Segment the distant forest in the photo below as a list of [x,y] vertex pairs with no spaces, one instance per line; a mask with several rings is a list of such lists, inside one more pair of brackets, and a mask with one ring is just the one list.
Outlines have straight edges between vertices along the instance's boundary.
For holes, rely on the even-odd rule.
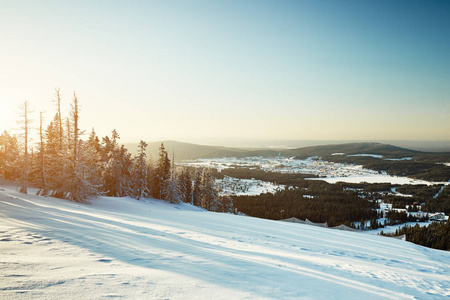
[[98,195],[120,197],[129,196],[138,199],[142,197],[152,197],[172,202],[188,202],[212,211],[233,211],[231,199],[219,196],[213,178],[207,169],[190,173],[186,168],[176,168],[163,144],[160,145],[158,160],[154,163],[147,158],[145,151],[148,144],[142,140],[139,144],[138,152],[133,158],[123,145],[119,145],[119,133],[113,129],[111,136],[105,136],[100,141],[93,128],[87,139],[80,138],[84,132],[79,128],[80,112],[79,100],[74,92],[69,116],[64,118],[61,114],[61,99],[59,88],[55,96],[56,112],[52,121],[44,127],[42,111],[40,115],[39,142],[36,148],[29,144],[31,129],[30,107],[27,101],[20,108],[21,112],[19,119],[21,134],[12,136],[5,130],[0,136],[0,172],[5,178],[19,182],[19,192],[27,193],[29,186],[37,188],[37,194],[63,198],[78,202],[88,202],[91,197]]
[[417,224],[414,226],[405,226],[400,229],[397,229],[395,233],[391,234],[386,234],[382,232],[381,234],[387,236],[395,236],[406,235],[406,240],[420,245],[437,249],[450,251],[450,219],[446,222],[436,223],[431,223],[430,225],[422,227]]
[[257,217],[277,220],[285,218],[295,217],[302,220],[308,219],[313,222],[320,223],[326,223],[330,226],[335,226],[343,224],[354,227],[353,222],[358,222],[377,219],[376,204],[358,197],[357,193],[349,191],[345,191],[334,185],[314,181],[306,188],[291,188],[279,191],[274,194],[268,193],[257,196],[237,196],[233,197],[233,202],[238,211]]

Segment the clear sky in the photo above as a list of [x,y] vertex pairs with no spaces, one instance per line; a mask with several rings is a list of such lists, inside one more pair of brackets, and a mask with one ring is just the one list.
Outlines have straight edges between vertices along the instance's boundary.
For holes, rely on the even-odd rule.
[[88,131],[94,126],[100,136],[109,135],[112,129],[117,129],[123,141],[174,139],[187,141],[212,138],[239,139],[387,140],[391,139],[422,140],[450,140],[450,1],[262,1],[48,1],[0,0],[0,130],[16,128],[18,105],[27,99],[34,110],[35,127],[38,127],[38,111],[45,111],[46,123],[54,117],[56,106],[51,102],[58,86],[61,90],[66,115],[75,90],[81,103],[81,126]]

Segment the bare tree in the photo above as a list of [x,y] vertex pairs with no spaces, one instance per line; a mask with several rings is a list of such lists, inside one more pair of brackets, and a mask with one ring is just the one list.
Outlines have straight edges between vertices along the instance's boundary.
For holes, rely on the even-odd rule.
[[24,132],[20,135],[23,136],[24,148],[24,158],[22,162],[23,164],[23,172],[20,184],[19,191],[26,194],[27,193],[28,183],[29,164],[28,145],[28,138],[30,125],[32,121],[29,117],[30,111],[29,105],[28,101],[24,101],[24,103],[19,106],[20,110],[20,118],[18,122],[20,129]]
[[55,89],[56,93],[56,99],[53,101],[57,103],[58,110],[57,115],[58,113],[58,118],[59,136],[59,149],[61,152],[63,145],[63,133],[61,109],[61,102],[60,89],[58,88],[59,89]]
[[72,127],[73,133],[73,164],[74,170],[76,169],[78,160],[78,149],[79,143],[78,145],[79,136],[80,132],[78,122],[79,124],[79,108],[78,99],[74,91],[73,98],[73,102],[71,105],[72,110],[71,111],[71,116],[73,128]]
[[72,145],[71,144],[71,127],[69,118],[66,118],[66,124],[67,130],[66,128],[67,134],[67,146],[70,151]]
[[42,179],[41,188],[38,194],[45,195],[48,193],[47,183],[46,179],[46,175],[45,152],[44,140],[43,127],[43,113],[41,110],[40,115],[40,155],[41,175]]

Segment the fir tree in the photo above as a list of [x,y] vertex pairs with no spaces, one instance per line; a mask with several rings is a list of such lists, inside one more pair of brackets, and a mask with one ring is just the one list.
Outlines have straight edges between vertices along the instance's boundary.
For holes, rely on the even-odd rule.
[[163,186],[163,190],[164,200],[171,203],[180,203],[182,198],[179,185],[175,177],[170,177],[170,178],[166,180]]
[[153,187],[153,197],[161,199],[165,199],[164,191],[167,190],[164,185],[168,183],[168,179],[170,178],[170,172],[171,164],[168,155],[167,151],[166,151],[163,143],[162,142],[159,151],[159,155],[157,163],[155,170],[155,175]]
[[138,153],[134,160],[133,167],[133,192],[138,201],[141,197],[145,197],[149,195],[148,178],[148,173],[149,169],[147,165],[146,153],[145,152],[148,144],[141,140],[138,146]]
[[62,143],[60,139],[59,116],[56,114],[53,121],[50,122],[45,132],[45,149],[47,172],[47,181],[48,187],[52,192],[52,196],[60,198],[65,198],[65,193],[63,187],[68,180],[70,180],[68,176],[69,167],[69,163],[67,149],[67,143]]
[[179,187],[180,187],[181,200],[186,203],[192,203],[192,182],[189,171],[186,167],[183,167],[180,172],[178,176]]
[[86,174],[86,179],[98,190],[100,190],[102,183],[102,178],[103,166],[101,158],[101,150],[102,152],[101,145],[99,139],[96,134],[93,127],[91,133],[87,141],[83,144],[82,151],[83,161],[88,167],[88,171]]
[[193,205],[197,206],[201,206],[202,196],[202,185],[201,187],[202,182],[201,178],[201,174],[198,170],[195,175],[195,177],[192,194],[192,201]]
[[132,164],[131,156],[123,146],[119,146],[117,141],[120,137],[116,130],[113,130],[111,140],[107,137],[103,138],[104,148],[103,159],[105,163],[103,174],[103,189],[106,195],[116,197],[121,197],[133,194],[130,192]]
[[72,126],[70,127],[72,140],[69,139],[70,151],[70,180],[64,184],[69,199],[78,202],[85,202],[90,197],[96,194],[96,189],[87,179],[89,176],[90,170],[87,162],[88,158],[82,151],[83,147],[83,143],[79,138],[81,131],[79,127],[80,111],[78,99],[74,91],[71,107],[70,123]]
[[210,211],[216,211],[217,205],[218,193],[215,187],[215,182],[211,175],[209,171],[205,168],[202,173],[201,182],[202,195],[201,199],[201,206],[206,209]]
[[5,179],[18,179],[21,174],[19,159],[19,152],[20,154],[19,144],[16,136],[12,136],[5,130],[0,136],[0,173],[2,173]]
[[216,210],[214,211],[221,212],[232,212],[234,211],[233,202],[232,198],[228,196],[218,196],[216,203]]

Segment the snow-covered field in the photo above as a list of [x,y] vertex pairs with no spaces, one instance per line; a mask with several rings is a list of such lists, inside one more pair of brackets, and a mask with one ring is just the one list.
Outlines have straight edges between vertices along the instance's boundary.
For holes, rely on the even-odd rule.
[[335,176],[370,175],[378,174],[379,172],[362,168],[362,166],[357,166],[349,164],[335,163],[322,160],[318,157],[310,157],[306,159],[296,159],[279,156],[275,157],[269,157],[253,156],[251,157],[237,158],[233,157],[225,158],[199,159],[184,162],[183,165],[198,167],[216,168],[220,171],[224,169],[231,168],[235,166],[259,169],[273,172],[295,174],[311,174],[321,176]]
[[312,180],[323,180],[329,183],[345,182],[350,183],[360,183],[364,182],[371,183],[388,183],[402,185],[408,184],[411,185],[425,184],[426,185],[442,184],[445,185],[449,183],[445,182],[431,182],[423,180],[413,179],[406,177],[393,176],[385,174],[369,174],[363,175],[358,176],[358,175],[353,176],[353,175],[341,177],[333,177],[311,178],[308,179]]
[[[420,227],[424,227],[429,225],[433,222],[430,221],[426,221],[428,222],[410,222],[394,225],[389,225],[383,228],[381,228],[370,230],[361,231],[361,233],[365,234],[376,235],[380,234],[381,232],[388,233],[395,233],[397,229],[401,229],[405,226],[409,226],[414,227],[417,223]],[[370,222],[366,223],[369,227],[370,223]]]
[[[257,156],[252,157],[238,158],[233,157],[227,158],[197,159],[183,162],[182,165],[198,167],[215,168],[220,171],[224,169],[231,168],[236,166],[241,167],[259,169],[266,171],[295,174],[311,174],[319,176],[318,180],[323,180],[330,183],[343,182],[358,183],[362,182],[373,183],[412,184],[425,184],[429,185],[436,184],[450,184],[447,182],[431,182],[422,180],[418,180],[405,177],[391,176],[383,172],[363,168],[363,166],[344,163],[336,163],[322,160],[318,157],[311,157],[301,160],[300,159],[288,158],[280,156],[268,158]],[[352,156],[366,156],[383,157],[371,154],[357,154]],[[406,160],[410,158],[402,158],[401,160]],[[336,156],[342,153],[335,153]]]
[[284,185],[277,185],[273,183],[254,179],[240,179],[226,176],[222,179],[216,179],[216,184],[220,191],[221,195],[237,196],[246,195],[259,195],[263,193],[274,193],[278,190],[286,188]]
[[450,295],[450,252],[436,250],[389,238],[248,217],[208,212],[186,204],[173,205],[156,200],[141,200],[101,197],[92,201],[92,205],[84,205],[58,199],[19,194],[10,187],[0,187],[0,237],[0,299],[95,299],[112,298],[155,299],[448,299]]

